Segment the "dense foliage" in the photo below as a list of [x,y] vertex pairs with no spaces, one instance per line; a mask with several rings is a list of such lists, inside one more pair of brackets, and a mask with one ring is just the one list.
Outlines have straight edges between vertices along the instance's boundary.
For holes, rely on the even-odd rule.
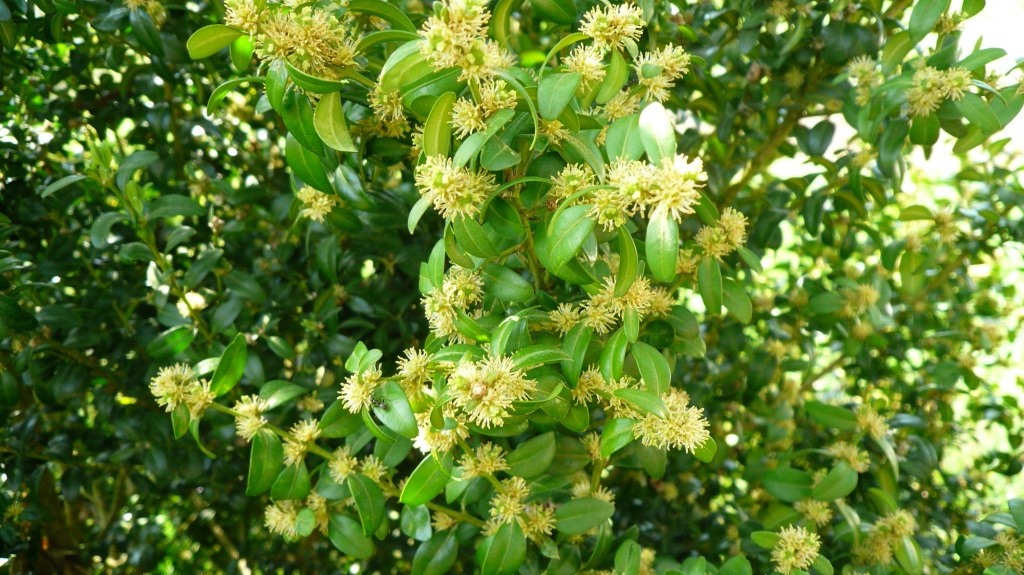
[[[1024,87],[992,66],[1003,50],[960,45],[960,25],[985,7],[985,0],[737,0],[617,3],[563,0],[453,0],[188,3],[0,0],[0,219],[0,547],[12,573],[258,572],[505,573],[1024,573],[1024,500],[1003,498],[1022,468],[1018,341],[1024,190],[1000,132],[1024,108]],[[950,158],[948,175],[914,169],[933,154]]]

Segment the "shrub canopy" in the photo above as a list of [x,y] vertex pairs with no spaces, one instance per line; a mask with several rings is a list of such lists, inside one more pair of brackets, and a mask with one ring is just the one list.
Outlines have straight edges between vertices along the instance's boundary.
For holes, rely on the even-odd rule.
[[[1022,469],[1018,338],[1024,192],[1002,131],[1024,107],[1024,93],[998,48],[960,46],[962,24],[985,8],[985,0],[809,0],[600,3],[583,0],[453,0],[188,3],[0,0],[0,192],[0,513],[0,538],[12,573],[258,572],[747,574],[752,573],[1024,573],[1024,499],[1005,500]],[[947,158],[945,174],[920,169],[932,155]]]

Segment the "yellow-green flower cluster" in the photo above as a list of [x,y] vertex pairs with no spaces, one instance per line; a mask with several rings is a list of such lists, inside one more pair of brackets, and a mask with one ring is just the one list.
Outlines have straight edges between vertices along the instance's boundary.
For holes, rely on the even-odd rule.
[[180,405],[186,406],[192,419],[201,417],[212,402],[214,398],[209,382],[205,380],[197,380],[195,374],[191,368],[183,363],[172,366],[161,368],[156,376],[152,379],[149,387],[158,405],[165,406],[167,412],[171,412]]
[[725,208],[714,226],[704,226],[695,237],[695,241],[699,244],[704,255],[716,258],[720,261],[745,243],[747,219],[744,215],[731,208]]
[[525,510],[526,506],[525,501],[530,495],[530,488],[524,479],[519,477],[511,477],[501,481],[501,487],[491,501],[490,518],[484,526],[484,535],[493,535],[503,525],[514,521],[522,523],[521,515]]
[[601,47],[596,44],[577,45],[563,63],[569,71],[580,74],[580,88],[586,90],[602,81],[605,75],[604,62],[604,52]]
[[[667,299],[672,303],[668,306],[669,310],[674,303],[667,291],[662,288],[652,287],[648,279],[642,276],[637,278],[626,293],[620,297],[614,296],[615,278],[606,277],[600,290],[593,294],[579,309],[578,320],[600,334],[608,333],[620,322],[627,310],[634,310],[641,321],[652,311],[652,306],[658,301],[659,318],[668,313],[663,300]],[[572,327],[567,321],[572,319],[570,310],[560,308],[563,315],[559,317],[551,316],[551,321],[560,320],[559,330]]]
[[813,563],[817,557],[820,546],[820,541],[817,535],[801,527],[790,526],[782,529],[778,534],[779,538],[772,551],[772,560],[777,570],[784,575],[800,570],[806,571]]
[[877,63],[874,59],[866,56],[858,56],[852,60],[847,66],[846,71],[851,82],[856,88],[856,93],[855,100],[857,104],[863,106],[868,104],[874,89],[881,85],[884,79],[884,75],[878,70]]
[[268,409],[269,405],[267,401],[260,398],[256,395],[247,395],[239,399],[234,406],[234,410],[237,414],[235,420],[237,433],[247,441],[252,441],[253,437],[266,425],[266,421],[261,414]]
[[451,158],[438,155],[428,156],[425,162],[417,167],[415,173],[415,181],[421,195],[432,203],[434,207],[444,218],[471,217],[479,212],[481,204],[497,188],[492,174],[455,166]]
[[668,411],[664,418],[653,414],[646,414],[634,425],[634,431],[644,445],[650,445],[660,448],[683,449],[691,453],[706,443],[710,436],[708,429],[709,424],[703,414],[703,409],[694,407],[689,404],[689,396],[682,390],[672,389],[661,397]]
[[680,222],[685,214],[692,214],[700,196],[699,189],[707,179],[701,159],[697,158],[691,160],[684,155],[679,155],[673,158],[665,158],[656,166],[643,161],[619,159],[610,166],[607,183],[615,188],[596,190],[588,201],[593,206],[589,213],[604,229],[610,231],[624,224],[627,218],[636,214],[644,214],[660,210],[668,213],[675,221]]
[[476,272],[453,265],[446,274],[441,288],[433,290],[425,296],[422,301],[424,309],[430,328],[437,337],[450,338],[461,340],[462,337],[456,326],[459,311],[466,313],[471,307],[482,300],[483,292],[483,282],[480,275]]
[[794,504],[794,509],[802,515],[810,523],[820,527],[826,525],[831,521],[833,514],[830,505],[830,503],[813,499],[805,499]]
[[504,81],[491,79],[480,82],[478,93],[479,102],[465,98],[459,98],[454,105],[451,122],[457,137],[464,138],[473,133],[486,129],[488,119],[501,110],[514,108],[517,101],[516,92],[508,87]]
[[522,370],[514,368],[511,359],[506,357],[490,357],[476,362],[461,362],[448,377],[448,390],[452,401],[466,418],[484,428],[501,427],[508,416],[513,402],[524,400],[535,387],[535,382],[526,378]]
[[911,86],[907,89],[906,94],[910,116],[915,117],[926,116],[937,110],[945,99],[956,101],[962,98],[971,84],[971,73],[964,68],[956,67],[941,71],[931,66],[924,66],[914,73]]
[[640,85],[646,88],[644,99],[650,101],[656,101],[663,102],[669,98],[669,90],[674,87],[677,80],[687,73],[690,63],[690,57],[681,46],[667,45],[654,51],[641,54],[634,64]]
[[866,451],[861,450],[855,445],[845,442],[837,442],[828,447],[827,451],[835,458],[848,464],[854,470],[859,473],[863,473],[867,471],[870,465],[868,454]]
[[593,39],[595,45],[603,50],[610,49],[621,49],[629,42],[636,42],[643,33],[644,22],[642,12],[638,7],[630,3],[610,4],[603,6],[596,6],[588,11],[584,16],[580,29],[582,33]]
[[[342,80],[342,68],[359,67],[356,58],[356,42],[345,25],[334,14],[311,5],[304,5],[300,8],[268,10],[264,12],[258,20],[258,32],[253,35],[255,53],[264,60],[283,59],[305,73],[331,80]],[[235,8],[236,17],[240,18],[244,15],[248,19],[246,25],[251,27],[252,10]]]
[[296,465],[302,462],[309,448],[320,435],[319,422],[314,419],[309,419],[300,421],[294,424],[290,430],[290,435],[285,437],[283,449],[285,465]]
[[421,44],[421,52],[428,57],[435,70],[453,67],[461,69],[460,80],[492,78],[496,71],[512,65],[512,56],[497,44],[487,38],[487,24],[490,17],[485,0],[442,0],[434,4],[434,14],[425,22],[420,31],[420,36],[425,39]]
[[890,513],[875,523],[873,528],[857,547],[853,548],[853,556],[856,562],[861,565],[888,564],[893,560],[894,551],[902,538],[912,536],[916,529],[916,522],[911,514],[904,510],[897,510]]
[[501,447],[492,443],[486,442],[475,449],[472,454],[467,453],[463,455],[459,464],[463,472],[462,476],[463,480],[479,477],[493,476],[497,471],[506,471],[509,467],[504,457],[504,453]]
[[409,130],[409,123],[405,116],[401,93],[397,90],[382,93],[380,85],[376,85],[368,94],[368,101],[377,121],[380,132],[386,137],[399,137]]
[[429,382],[431,378],[429,367],[433,357],[425,351],[411,348],[404,351],[404,356],[397,361],[397,374],[399,383],[411,401],[423,393],[425,384]]
[[353,413],[358,413],[371,406],[374,391],[381,385],[382,373],[380,367],[375,364],[366,370],[350,375],[342,385],[338,396],[348,410]]
[[296,194],[297,199],[303,204],[302,215],[314,221],[323,222],[325,218],[338,203],[337,198],[319,191],[309,186],[303,186]]

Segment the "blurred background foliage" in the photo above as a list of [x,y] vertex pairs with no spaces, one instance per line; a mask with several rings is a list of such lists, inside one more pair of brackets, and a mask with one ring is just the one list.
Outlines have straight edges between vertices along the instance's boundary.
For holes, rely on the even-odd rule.
[[[335,181],[350,210],[344,218],[313,226],[299,218],[284,157],[284,130],[256,84],[242,84],[211,114],[204,107],[222,82],[255,73],[255,64],[226,52],[195,62],[184,44],[197,29],[224,19],[220,3],[145,3],[133,11],[120,2],[0,0],[0,219],[0,514],[0,553],[13,573],[342,572],[350,565],[323,536],[288,543],[263,528],[263,500],[245,496],[248,445],[235,437],[231,418],[212,413],[203,421],[202,443],[173,439],[171,421],[146,390],[149,379],[183,349],[164,335],[177,326],[196,326],[189,360],[218,356],[238,332],[251,344],[240,391],[251,394],[269,380],[287,379],[309,391],[280,418],[321,410],[357,340],[392,357],[427,337],[417,286],[420,267],[443,230],[439,217],[425,217],[413,237],[405,230],[408,211],[418,198],[404,160],[408,136],[366,150],[368,162]],[[1020,323],[1024,189],[1017,175],[1021,162],[1004,140],[971,137],[971,126],[947,115],[942,127],[960,140],[950,174],[939,181],[912,168],[936,140],[857,140],[858,110],[844,69],[855,55],[884,58],[887,45],[878,35],[908,21],[910,2],[811,2],[816,17],[799,20],[802,31],[769,14],[778,1],[647,2],[659,35],[707,61],[678,85],[665,107],[678,111],[680,151],[704,158],[712,201],[741,210],[751,221],[749,248],[762,257],[763,272],[742,277],[754,304],[753,322],[704,313],[699,296],[686,300],[700,320],[701,345],[679,350],[674,372],[712,424],[720,449],[711,465],[673,456],[662,480],[619,469],[608,479],[617,499],[616,529],[637,526],[640,543],[677,562],[698,554],[715,563],[742,552],[767,571],[768,554],[750,541],[750,533],[792,521],[793,508],[761,479],[784,455],[811,470],[825,458],[819,450],[853,435],[824,426],[813,402],[874,405],[892,427],[892,453],[870,444],[870,470],[852,498],[869,520],[876,487],[916,516],[928,573],[975,572],[969,560],[1007,524],[1004,500],[1021,486]],[[515,12],[514,40],[524,67],[546,53],[573,23],[550,20],[551,2],[533,2]],[[869,322],[854,324],[839,313],[835,295],[862,282],[876,286],[881,298]],[[365,569],[397,573],[407,571],[412,552],[404,535],[389,538]],[[1009,100],[1019,97],[1014,77],[989,77],[982,63],[979,75]],[[373,141],[365,108],[352,131]],[[835,522],[834,563],[844,552],[842,522]],[[401,7],[418,23],[426,8],[415,0]],[[202,308],[176,305],[190,291],[202,295]],[[916,269],[903,269],[908,243],[921,258]],[[573,8],[581,15],[592,3],[580,0]],[[985,5],[967,0],[961,11]],[[958,62],[955,47],[943,57]],[[886,470],[898,458],[898,475]]]

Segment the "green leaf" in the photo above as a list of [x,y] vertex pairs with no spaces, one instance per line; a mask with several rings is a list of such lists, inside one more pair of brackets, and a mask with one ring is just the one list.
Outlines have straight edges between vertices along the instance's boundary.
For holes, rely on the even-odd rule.
[[268,65],[265,78],[266,92],[267,97],[273,109],[280,112],[283,108],[283,102],[285,91],[289,85],[288,80],[288,69],[284,60],[279,59],[275,59]]
[[251,77],[237,78],[226,81],[218,86],[211,94],[208,100],[206,108],[206,113],[212,116],[228,94],[238,86],[247,83],[263,83],[267,80],[261,77],[249,76]]
[[400,517],[400,530],[409,537],[421,541],[428,541],[431,537],[433,530],[431,524],[431,514],[429,509],[425,506],[412,506],[404,505]]
[[752,567],[748,559],[743,556],[734,556],[724,563],[718,570],[718,575],[753,575]]
[[285,67],[288,73],[288,76],[293,82],[297,86],[307,93],[320,94],[325,94],[342,90],[346,86],[344,82],[323,79],[306,73],[302,71],[285,61]]
[[828,405],[816,400],[812,400],[805,404],[805,409],[808,415],[822,425],[842,431],[855,431],[859,429],[859,425],[857,419],[857,415],[852,411],[843,407]]
[[40,198],[44,198],[64,188],[86,179],[88,179],[87,176],[77,174],[64,177],[50,184],[44,188],[40,194]]
[[318,426],[320,430],[322,438],[329,439],[344,437],[350,435],[363,426],[362,421],[359,415],[351,413],[344,406],[343,401],[335,401],[324,413]]
[[949,0],[921,0],[914,5],[911,15],[909,26],[910,38],[914,44],[918,43],[928,35],[945,12],[949,4]]
[[779,535],[768,531],[758,531],[751,534],[751,540],[760,547],[764,549],[773,549],[780,540],[781,539]]
[[179,439],[189,432],[190,424],[190,414],[187,404],[181,403],[174,408],[171,415],[172,421],[172,430],[175,439]]
[[235,28],[224,25],[217,24],[204,27],[196,31],[189,39],[186,44],[189,55],[192,59],[202,59],[210,56],[229,46],[234,40],[242,36],[243,32]]
[[667,469],[667,447],[662,447],[650,446],[640,444],[636,450],[636,454],[644,471],[653,479],[661,479],[664,475]]
[[329,194],[334,194],[333,187],[329,178],[318,155],[306,149],[290,134],[286,138],[286,158],[293,173],[304,183],[322,192]]
[[486,131],[474,133],[464,140],[460,145],[453,158],[453,164],[457,167],[464,167],[477,154],[494,134],[509,121],[515,116],[515,111],[510,109],[505,109],[496,113],[486,121],[488,127]]
[[375,391],[374,396],[381,404],[373,406],[373,411],[380,421],[390,429],[402,436],[413,439],[418,433],[418,426],[412,409],[401,385],[394,381],[387,381]]
[[640,135],[639,115],[634,114],[616,120],[610,124],[606,135],[605,146],[609,160],[613,161],[620,158],[631,160],[637,160],[644,154],[644,145]]
[[667,409],[660,397],[648,391],[634,388],[615,389],[614,395],[619,398],[631,404],[643,412],[651,414],[663,418],[667,416]]
[[616,575],[636,575],[639,571],[641,560],[641,546],[635,541],[627,539],[620,546],[616,552],[614,560],[615,572]]
[[577,11],[575,3],[571,0],[531,0],[531,5],[536,14],[545,19],[558,24],[568,25],[574,23],[577,18]]
[[538,105],[540,116],[544,119],[550,121],[556,120],[571,100],[581,80],[581,75],[577,73],[562,73],[560,74],[550,74],[542,78],[538,86]]
[[606,501],[595,498],[581,498],[579,499],[571,500],[561,505],[555,512],[555,528],[560,532],[570,535],[576,535],[584,533],[610,519],[614,513],[615,509],[614,505]]
[[492,136],[485,143],[480,153],[480,165],[485,169],[491,171],[501,171],[516,165],[522,160],[520,154],[511,148],[500,138],[496,136]]
[[607,380],[617,379],[621,377],[628,341],[623,329],[619,329],[610,336],[600,354],[598,363],[603,377]]
[[443,490],[451,475],[453,460],[451,453],[446,453],[442,455],[431,455],[424,458],[410,476],[400,496],[400,502],[409,505],[421,505],[427,503]]
[[542,475],[548,468],[554,459],[556,451],[556,445],[554,432],[548,432],[530,439],[522,443],[505,457],[509,467],[508,473],[513,476],[529,479]]
[[600,443],[601,457],[606,459],[620,449],[631,443],[635,438],[633,429],[634,421],[628,418],[616,418],[607,422],[603,427]]
[[477,550],[476,557],[477,563],[480,568],[480,575],[510,575],[517,572],[526,558],[526,538],[519,524],[513,521],[502,525],[494,535],[484,539]]
[[560,348],[547,344],[539,344],[524,348],[516,352],[512,357],[512,365],[513,369],[518,369],[527,370],[540,365],[564,361],[573,359],[567,353]]
[[988,103],[978,95],[970,92],[963,95],[961,99],[955,102],[955,107],[971,124],[976,126],[986,133],[993,133],[1001,129],[1002,125],[999,118]]
[[165,53],[162,39],[158,30],[151,16],[143,8],[129,11],[129,20],[132,27],[134,37],[142,46],[152,54],[162,58]]
[[903,572],[909,575],[921,575],[923,572],[923,563],[920,549],[916,541],[910,536],[903,536],[893,546],[894,555]]
[[705,443],[694,451],[694,457],[700,461],[706,463],[710,463],[714,458],[717,453],[717,444],[714,439],[709,437]]
[[433,204],[425,197],[421,197],[416,203],[410,211],[407,221],[407,227],[410,234],[414,233],[417,226],[418,222],[425,213]]
[[451,124],[451,116],[456,98],[456,93],[450,92],[441,95],[435,102],[427,119],[424,124],[422,147],[426,156],[447,156],[450,150],[452,129]]
[[652,275],[658,280],[664,282],[671,282],[675,278],[679,249],[679,232],[678,225],[667,210],[656,209],[652,215],[647,227],[645,251],[648,267]]
[[297,534],[302,537],[305,537],[310,535],[316,526],[316,516],[312,509],[307,507],[301,509],[296,515],[294,527]]
[[596,103],[602,105],[613,99],[621,90],[628,78],[629,72],[629,68],[624,58],[618,50],[611,50],[611,62],[605,67],[605,76],[599,88],[595,99]]
[[411,32],[416,32],[417,28],[405,13],[394,5],[378,0],[351,0],[348,4],[348,10],[355,12],[370,14],[377,16],[389,22],[395,28]]
[[459,541],[453,528],[434,534],[428,541],[420,545],[416,552],[412,562],[411,575],[446,575],[450,572],[458,557]]
[[820,575],[834,575],[834,569],[831,563],[825,557],[818,553],[811,567]]
[[639,313],[635,307],[631,305],[627,305],[622,313],[622,322],[624,331],[628,342],[632,343],[637,341],[639,334]]
[[565,157],[572,163],[585,163],[592,169],[600,182],[603,182],[605,177],[605,164],[600,152],[593,140],[571,131],[568,136],[564,137],[559,145],[560,145]]
[[369,558],[374,554],[375,548],[373,541],[362,533],[361,524],[350,517],[339,514],[334,514],[329,517],[328,528],[328,537],[336,548],[347,556],[357,560],[364,560]]
[[813,478],[809,473],[788,467],[783,467],[770,470],[764,474],[763,481],[766,490],[773,496],[783,501],[790,502],[796,502],[810,497],[812,492]]
[[147,354],[152,358],[156,359],[170,357],[187,349],[195,338],[195,331],[191,325],[179,325],[163,332],[147,345],[146,350]]
[[584,358],[594,330],[580,322],[563,337],[562,348],[571,359],[562,361],[560,366],[564,375],[571,386],[575,386],[582,371]]
[[271,498],[276,501],[287,500],[299,500],[307,497],[311,489],[310,476],[304,461],[300,461],[298,464],[286,466],[277,477],[270,490]]
[[858,474],[846,462],[839,462],[814,488],[811,495],[814,499],[821,501],[831,501],[844,498],[854,491],[858,483]]
[[495,258],[499,256],[500,252],[480,224],[470,217],[455,217],[452,222],[452,226],[458,245],[471,255],[483,258]]
[[616,281],[614,289],[614,297],[619,298],[624,296],[633,284],[638,274],[638,256],[637,249],[631,235],[624,225],[618,228],[619,252],[619,268],[616,277]]
[[349,134],[342,104],[340,92],[332,92],[321,97],[320,101],[316,107],[313,118],[315,131],[326,145],[335,150],[343,152],[354,152],[358,149]]
[[234,339],[225,350],[221,356],[220,361],[211,379],[211,390],[217,398],[231,390],[241,378],[244,371],[247,359],[247,343],[245,335],[240,333]]
[[237,72],[243,72],[248,69],[251,62],[254,51],[254,46],[251,36],[243,35],[232,42],[229,47],[229,53],[233,66]]
[[697,274],[698,286],[699,291],[708,313],[715,314],[719,313],[723,304],[723,284],[719,262],[715,259],[711,257],[704,257],[699,265]]
[[346,482],[351,492],[359,516],[362,524],[364,535],[370,536],[378,529],[385,517],[384,497],[380,487],[369,478],[361,473],[350,474]]
[[673,119],[661,103],[655,102],[648,105],[641,113],[639,119],[639,127],[641,140],[651,164],[660,164],[663,158],[674,158],[676,153],[676,137]]
[[956,67],[960,67],[972,71],[982,67],[991,62],[1007,55],[1006,51],[1000,48],[988,48],[975,51],[969,54],[956,64]]
[[671,370],[668,362],[662,354],[654,347],[642,342],[634,342],[631,348],[631,354],[636,362],[642,379],[647,390],[659,397],[668,392],[671,386]]
[[[281,115],[288,131],[302,147],[319,157],[324,154],[323,145],[314,125],[314,111],[309,99],[295,84],[285,90],[282,105]],[[291,68],[289,74],[290,78],[292,74]]]
[[751,302],[746,292],[740,284],[730,278],[723,278],[722,282],[723,292],[723,302],[727,310],[738,320],[742,323],[747,324],[751,323],[753,310]]
[[594,229],[595,221],[587,216],[590,206],[583,205],[570,207],[562,211],[551,224],[547,240],[550,256],[551,265],[556,269],[561,267],[575,257],[586,239]]
[[309,391],[307,388],[293,384],[287,381],[281,380],[274,380],[264,384],[260,389],[259,394],[259,398],[267,402],[267,409],[273,409],[288,402],[293,399],[302,395]]
[[251,496],[261,495],[269,491],[280,474],[283,468],[283,451],[281,442],[277,435],[268,429],[260,429],[252,439],[250,462],[246,490],[246,495]]

